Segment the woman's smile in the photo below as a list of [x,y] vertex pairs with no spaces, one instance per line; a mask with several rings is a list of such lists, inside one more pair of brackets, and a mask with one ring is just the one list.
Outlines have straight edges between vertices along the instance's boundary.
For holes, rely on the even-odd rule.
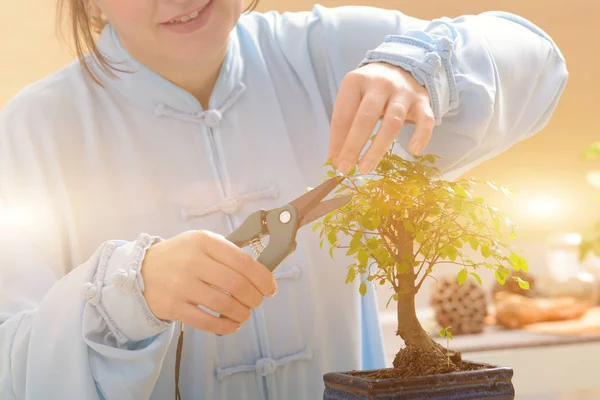
[[196,31],[206,25],[210,17],[213,4],[216,0],[210,0],[199,8],[186,14],[181,15],[172,18],[166,22],[161,23],[161,26],[175,33],[191,33]]

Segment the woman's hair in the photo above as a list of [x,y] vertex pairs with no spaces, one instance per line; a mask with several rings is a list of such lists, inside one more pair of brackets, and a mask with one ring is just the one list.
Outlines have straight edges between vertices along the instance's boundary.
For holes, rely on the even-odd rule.
[[[86,54],[90,54],[98,67],[108,74],[114,76],[113,71],[118,71],[115,67],[110,65],[106,58],[101,54],[96,45],[95,38],[102,30],[108,22],[99,16],[90,15],[87,3],[92,0],[58,0],[57,5],[57,27],[63,38],[65,32],[72,42],[76,53],[81,65],[97,84],[102,85],[90,69],[86,59]],[[251,0],[249,5],[243,12],[254,11],[260,0]]]

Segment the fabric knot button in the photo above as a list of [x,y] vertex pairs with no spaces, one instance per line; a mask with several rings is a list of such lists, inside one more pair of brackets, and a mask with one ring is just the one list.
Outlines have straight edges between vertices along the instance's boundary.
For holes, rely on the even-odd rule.
[[87,301],[94,305],[97,305],[100,299],[100,296],[101,292],[98,288],[97,286],[90,282],[86,282],[82,290],[82,295],[85,299]]
[[435,68],[439,68],[441,65],[441,57],[436,53],[428,53],[426,57],[426,62],[430,65]]
[[451,50],[453,47],[453,43],[449,38],[445,37],[442,37],[437,41],[436,46],[438,49],[443,51],[446,50]]
[[258,374],[262,376],[266,376],[274,373],[276,369],[277,366],[276,361],[270,358],[261,358],[263,359],[259,359],[256,363],[256,370]]
[[207,126],[211,127],[215,127],[218,126],[222,119],[222,115],[220,111],[215,109],[211,109],[213,110],[207,110],[204,115],[204,120]]
[[137,277],[137,271],[131,269],[127,271],[122,269],[118,269],[113,276],[113,283],[117,286],[128,292],[133,291],[135,281]]
[[221,207],[222,211],[228,214],[232,214],[236,212],[240,208],[241,204],[240,200],[236,198],[227,198],[221,205]]
[[448,59],[452,56],[451,55],[454,48],[454,44],[450,39],[446,37],[441,37],[436,44],[436,49],[440,52],[440,56],[444,58],[444,59]]

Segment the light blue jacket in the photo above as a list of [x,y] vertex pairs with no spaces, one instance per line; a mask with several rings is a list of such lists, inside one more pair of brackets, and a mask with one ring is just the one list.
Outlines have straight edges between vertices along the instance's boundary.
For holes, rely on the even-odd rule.
[[[281,206],[323,180],[329,139],[329,124],[336,94],[344,75],[365,62],[386,61],[410,70],[429,89],[437,124],[427,151],[443,157],[440,165],[449,176],[456,176],[537,132],[548,122],[567,81],[565,61],[552,40],[536,26],[512,14],[494,13],[424,22],[398,12],[362,7],[325,8],[317,6],[311,12],[250,14],[242,17],[232,33],[226,59],[207,111],[193,97],[134,61],[122,48],[114,29],[106,26],[98,45],[103,52],[137,71],[112,80],[97,69],[107,88],[95,85],[75,63],[28,87],[6,104],[0,115],[0,399],[174,399],[174,367],[178,325],[160,322],[151,314],[143,298],[140,265],[145,250],[153,242],[194,228],[228,234],[256,209]],[[256,310],[252,319],[237,333],[221,337],[187,328],[182,360],[181,385],[183,399],[288,400],[314,400],[322,397],[324,372],[385,367],[385,359],[373,287],[361,298],[356,285],[344,284],[348,259],[339,257],[332,261],[326,248],[319,250],[318,235],[307,228],[299,233],[297,250],[276,271],[279,293]],[[399,133],[399,141],[406,147],[412,128],[408,126]]]

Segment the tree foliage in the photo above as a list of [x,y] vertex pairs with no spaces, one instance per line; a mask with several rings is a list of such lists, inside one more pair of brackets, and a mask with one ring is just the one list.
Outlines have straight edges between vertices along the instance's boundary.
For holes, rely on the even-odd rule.
[[[321,246],[328,244],[332,258],[335,251],[344,251],[354,262],[347,266],[347,284],[361,276],[365,277],[358,288],[363,296],[367,289],[366,281],[374,281],[382,285],[390,284],[396,292],[392,297],[397,300],[402,274],[412,271],[414,278],[413,293],[417,293],[426,278],[432,274],[435,268],[444,264],[454,264],[462,267],[456,278],[461,285],[470,275],[481,284],[480,269],[492,271],[497,281],[502,284],[509,278],[511,270],[528,270],[528,265],[524,258],[516,253],[508,241],[516,236],[515,228],[507,216],[474,194],[474,188],[478,185],[486,185],[509,196],[509,190],[492,182],[469,179],[450,181],[443,179],[439,170],[435,165],[436,157],[432,155],[417,156],[412,161],[401,158],[390,149],[374,171],[367,175],[359,175],[355,169],[350,172],[336,193],[340,195],[349,193],[354,196],[347,205],[329,214],[315,224],[314,230],[320,230]],[[478,252],[483,257],[468,257],[467,249]],[[522,288],[528,288],[527,282],[515,277]],[[328,163],[331,169],[326,173],[333,177],[337,171]]]

